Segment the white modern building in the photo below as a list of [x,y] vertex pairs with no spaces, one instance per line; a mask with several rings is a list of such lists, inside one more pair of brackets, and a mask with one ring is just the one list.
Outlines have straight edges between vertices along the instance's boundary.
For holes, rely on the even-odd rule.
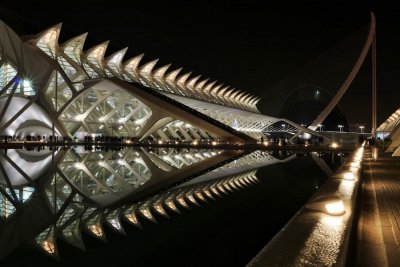
[[97,45],[85,51],[82,50],[87,36],[87,32],[61,44],[57,43],[62,25],[56,25],[24,41],[5,24],[0,21],[0,88],[2,93],[0,99],[0,135],[22,140],[29,136],[40,139],[58,136],[82,139],[86,136],[116,136],[130,138],[135,142],[150,139],[164,142],[169,141],[221,140],[235,143],[263,138],[268,129],[278,129],[282,124],[286,126],[279,130],[290,132],[294,137],[306,132],[313,135],[313,131],[286,120],[260,114],[256,106],[260,98],[210,79],[194,75],[190,72],[183,73],[181,68],[169,70],[171,65],[157,66],[158,59],[142,63],[143,54],[124,60],[127,47],[105,58],[108,41]]
[[384,122],[377,128],[376,132],[376,136],[382,139],[382,140],[386,139],[390,139],[391,143],[387,149],[387,152],[393,152],[393,156],[400,156],[400,148],[399,150],[400,142],[400,109],[397,109],[392,115],[388,117],[386,121]]

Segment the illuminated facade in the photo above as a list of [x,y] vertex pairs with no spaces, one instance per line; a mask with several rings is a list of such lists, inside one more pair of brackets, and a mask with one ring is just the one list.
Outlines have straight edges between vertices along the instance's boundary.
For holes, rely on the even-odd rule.
[[200,79],[200,76],[192,77],[191,72],[180,75],[181,69],[169,71],[170,65],[158,67],[156,60],[141,64],[142,54],[123,61],[127,48],[120,50],[105,58],[108,41],[93,47],[86,51],[82,51],[87,34],[80,35],[62,44],[57,43],[62,24],[55,25],[24,42],[4,23],[0,21],[0,86],[2,95],[0,99],[1,113],[0,134],[22,140],[29,135],[41,139],[50,135],[81,139],[87,136],[116,136],[130,138],[135,142],[148,140],[174,141],[217,140],[239,142],[263,138],[268,130],[284,123],[293,135],[299,135],[305,132],[313,133],[307,129],[289,121],[260,114],[256,106],[260,99],[249,94],[207,79]]
[[382,139],[382,140],[386,138],[390,139],[391,143],[387,149],[388,152],[393,152],[393,156],[400,156],[400,109],[397,109],[392,115],[388,117],[388,119],[379,126],[376,131],[376,136]]

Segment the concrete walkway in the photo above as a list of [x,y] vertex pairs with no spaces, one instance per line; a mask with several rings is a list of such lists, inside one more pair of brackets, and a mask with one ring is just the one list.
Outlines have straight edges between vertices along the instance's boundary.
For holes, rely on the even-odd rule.
[[390,153],[379,152],[375,149],[366,149],[365,153],[363,169],[363,175],[361,187],[361,198],[360,211],[357,228],[356,255],[348,255],[355,256],[355,264],[358,266],[400,266],[400,158],[392,158]]

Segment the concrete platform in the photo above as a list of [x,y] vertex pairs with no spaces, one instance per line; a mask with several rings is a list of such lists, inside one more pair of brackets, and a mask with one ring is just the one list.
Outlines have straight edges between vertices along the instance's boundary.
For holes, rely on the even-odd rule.
[[[332,175],[310,199],[267,245],[248,263],[247,267],[282,266],[344,266],[347,262],[349,246],[353,232],[352,231],[355,219],[356,204],[358,197],[360,182],[360,168],[351,172],[354,174],[353,178],[345,178],[345,174],[349,173],[351,168],[355,168],[360,159],[356,155],[363,152],[363,148],[359,148],[354,153],[349,155],[345,162],[334,175]],[[325,207],[332,205],[332,197],[339,199],[342,204],[343,213],[334,214],[329,212]]]

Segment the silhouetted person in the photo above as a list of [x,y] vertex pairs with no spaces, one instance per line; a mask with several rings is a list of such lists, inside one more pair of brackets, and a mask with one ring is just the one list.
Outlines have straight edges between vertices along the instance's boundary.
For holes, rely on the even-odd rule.
[[370,141],[369,139],[369,144],[370,146],[374,146],[375,144],[375,138],[373,137],[371,137]]

